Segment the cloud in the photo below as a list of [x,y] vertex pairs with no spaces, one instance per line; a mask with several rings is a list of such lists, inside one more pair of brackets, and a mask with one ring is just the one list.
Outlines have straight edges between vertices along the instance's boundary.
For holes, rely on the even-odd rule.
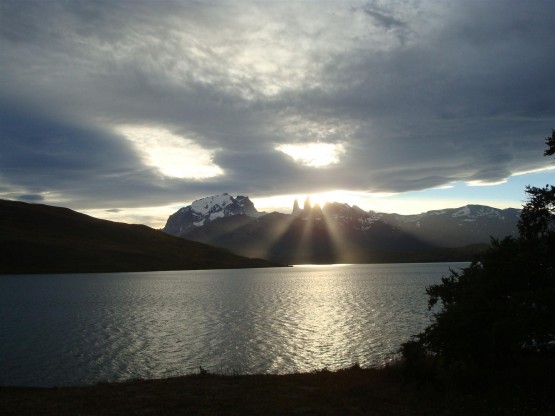
[[[555,113],[555,57],[550,48],[554,34],[555,8],[550,0],[527,3],[515,1],[438,3],[431,1],[386,2],[280,2],[96,1],[4,1],[0,15],[0,71],[5,81],[0,92],[0,194],[5,196],[30,195],[77,208],[117,209],[127,207],[167,205],[219,192],[246,193],[256,196],[321,192],[333,189],[374,192],[400,192],[438,187],[455,182],[499,183],[513,173],[543,168],[548,162],[541,158],[544,137],[551,131]],[[327,149],[340,149],[325,166],[306,166],[307,157],[290,158],[278,149],[304,149],[312,155],[314,142]],[[127,132],[147,128],[162,132],[152,142]]]
[[402,44],[406,42],[411,33],[410,27],[403,21],[386,11],[381,10],[381,8],[374,4],[367,4],[361,8],[362,12],[371,17],[376,27],[385,29],[386,31],[390,31],[394,33]]
[[44,201],[44,196],[35,194],[22,194],[16,196],[16,199],[21,201],[28,202],[36,203]]

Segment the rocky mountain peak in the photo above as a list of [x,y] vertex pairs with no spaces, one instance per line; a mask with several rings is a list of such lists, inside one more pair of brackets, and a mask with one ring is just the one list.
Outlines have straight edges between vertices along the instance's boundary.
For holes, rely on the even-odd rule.
[[300,208],[299,204],[297,199],[294,200],[293,209],[291,215],[304,219],[313,218],[321,218],[323,215],[322,209],[318,203],[312,204],[309,197],[307,197],[304,202],[303,209]]
[[195,228],[206,224],[218,218],[227,217],[237,215],[245,215],[255,217],[262,215],[263,213],[258,212],[248,197],[240,195],[235,197],[225,193],[203,198],[196,200],[189,205],[180,209],[169,217],[163,231],[169,234],[180,236]]
[[295,198],[292,211],[292,215],[295,216],[300,216],[302,212],[302,211],[299,206],[298,200],[296,199]]

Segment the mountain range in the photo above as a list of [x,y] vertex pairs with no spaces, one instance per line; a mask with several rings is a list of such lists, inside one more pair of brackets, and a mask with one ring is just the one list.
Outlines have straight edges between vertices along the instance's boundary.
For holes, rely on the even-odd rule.
[[273,213],[268,214],[257,211],[249,197],[224,194],[200,199],[170,216],[163,231],[176,236],[228,249],[243,256],[262,258],[287,264],[310,263],[337,263],[395,261],[446,261],[469,260],[477,252],[488,246],[491,237],[499,238],[516,235],[520,210],[512,208],[502,210],[480,205],[469,205],[459,208],[430,211],[415,215],[388,214],[362,210],[358,207],[336,202],[313,206],[307,198],[302,209],[295,200],[291,214]]
[[470,260],[474,254],[487,247],[491,237],[499,238],[517,234],[518,209],[499,209],[477,205],[468,205],[460,208],[430,211],[417,215],[403,215],[379,213],[340,203],[328,203],[321,207],[306,200],[302,209],[296,200],[291,214],[258,212],[248,197],[223,194],[200,199],[181,209],[169,217],[163,230],[155,230],[146,226],[112,222],[91,217],[66,208],[12,201],[0,200],[0,274],[21,273],[106,272],[263,267],[271,267],[283,264],[454,261]]
[[166,270],[234,268],[267,267],[277,266],[277,264],[259,259],[250,259],[234,254],[227,250],[175,237],[143,225],[133,225],[108,221],[95,218],[65,208],[5,200],[0,200],[0,274],[31,273],[108,272],[120,272]]

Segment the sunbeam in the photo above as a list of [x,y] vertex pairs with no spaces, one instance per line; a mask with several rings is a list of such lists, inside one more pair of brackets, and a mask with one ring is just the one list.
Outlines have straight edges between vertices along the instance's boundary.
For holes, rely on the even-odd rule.
[[348,256],[350,252],[347,241],[344,237],[339,223],[335,221],[331,221],[328,215],[325,214],[325,205],[324,207],[324,213],[322,216],[322,220],[327,231],[332,251],[332,256],[333,262],[337,263],[338,262],[343,263],[347,261]]

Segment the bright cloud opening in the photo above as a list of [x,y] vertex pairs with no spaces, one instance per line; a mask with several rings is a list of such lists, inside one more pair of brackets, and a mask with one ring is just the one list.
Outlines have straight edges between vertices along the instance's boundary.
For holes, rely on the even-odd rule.
[[306,166],[320,168],[339,163],[341,155],[345,153],[345,148],[343,144],[339,143],[326,143],[312,142],[314,143],[294,144],[284,144],[276,146],[275,149],[284,153],[300,164]]
[[179,178],[202,179],[214,177],[223,174],[223,170],[213,162],[214,151],[205,149],[191,140],[175,134],[163,128],[128,126],[123,126],[118,129],[126,138],[132,142],[143,157],[146,164],[156,168],[165,176]]
[[277,195],[268,197],[257,197],[251,198],[258,210],[270,212],[276,211],[286,213],[290,213],[292,209],[295,198],[302,207],[307,197],[310,199],[312,205],[318,204],[321,208],[327,203],[337,202],[340,203],[346,203],[352,206],[356,205],[365,210],[373,209],[375,201],[379,199],[386,199],[396,194],[388,193],[371,193],[359,191],[339,190],[327,191],[329,192],[315,193]]
[[548,166],[546,167],[518,172],[513,173],[512,176],[518,176],[525,175],[533,173],[539,173],[546,172],[551,170],[555,170],[555,166]]
[[470,181],[466,183],[469,186],[494,186],[503,184],[507,182],[507,180],[503,180],[492,182],[487,182],[479,180],[475,181]]

